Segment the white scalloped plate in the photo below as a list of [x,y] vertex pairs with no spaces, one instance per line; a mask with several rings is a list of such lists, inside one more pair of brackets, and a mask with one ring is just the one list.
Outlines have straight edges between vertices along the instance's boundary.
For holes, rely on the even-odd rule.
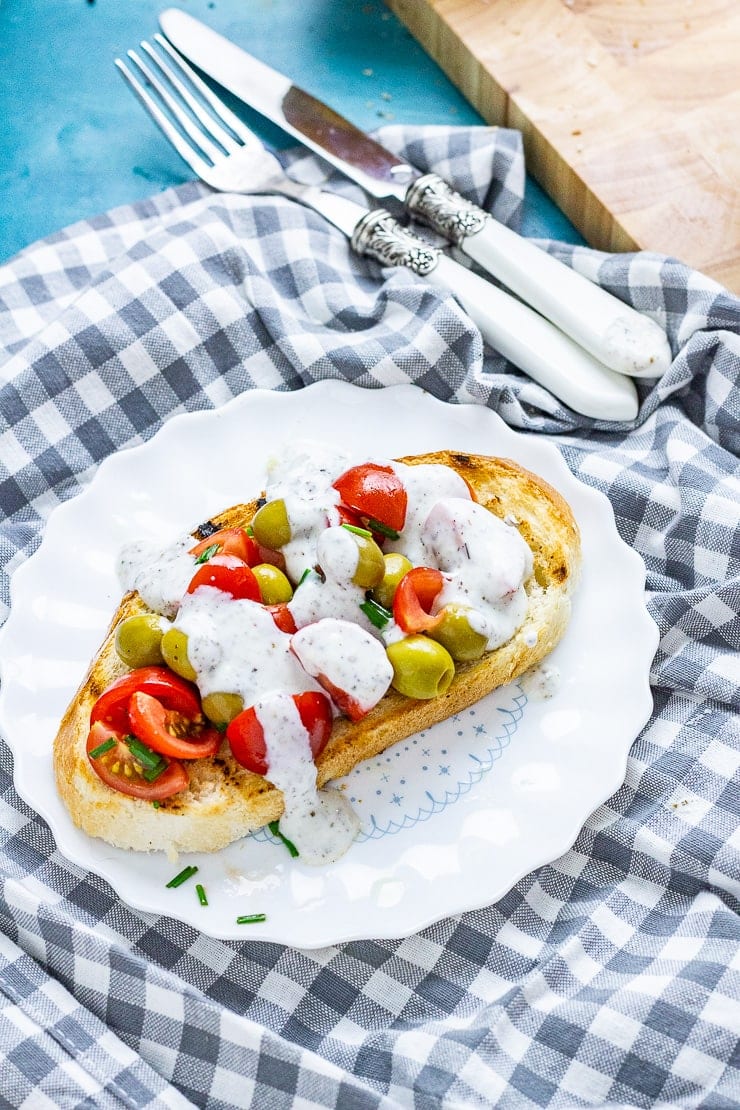
[[[107,880],[125,902],[145,912],[169,915],[215,937],[276,941],[307,949],[360,938],[406,936],[443,917],[484,906],[503,896],[520,877],[566,852],[589,815],[622,785],[629,748],[653,710],[648,678],[658,633],[644,606],[644,565],[618,536],[609,500],[573,478],[553,441],[514,432],[485,407],[446,405],[409,384],[373,391],[325,381],[292,394],[252,390],[219,409],[172,417],[151,441],[105,460],[84,492],[53,511],[40,548],[12,577],[12,611],[0,637],[0,726],[13,751],[17,792],[47,821],[64,856]],[[138,537],[166,540],[261,489],[266,458],[296,436],[334,441],[357,452],[394,456],[443,448],[509,456],[546,477],[570,502],[582,531],[584,564],[571,625],[551,659],[563,676],[552,698],[538,698],[518,683],[498,691],[464,713],[402,743],[355,770],[343,784],[361,815],[362,830],[346,857],[329,867],[312,868],[295,861],[263,830],[214,855],[184,857],[175,869],[162,852],[140,855],[115,849],[76,830],[55,790],[50,750],[58,724],[120,600],[114,560],[123,540]],[[192,881],[172,891],[164,885],[184,862],[197,863],[210,905],[199,906]],[[266,912],[264,924],[238,926],[238,914]]]

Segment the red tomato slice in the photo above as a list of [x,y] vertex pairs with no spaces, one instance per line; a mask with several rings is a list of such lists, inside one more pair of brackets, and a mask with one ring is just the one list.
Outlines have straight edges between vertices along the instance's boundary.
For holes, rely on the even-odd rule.
[[298,630],[292,613],[288,606],[288,602],[284,602],[265,606],[271,614],[276,625],[281,631],[292,634]]
[[128,706],[132,695],[139,690],[156,698],[168,709],[192,718],[197,717],[201,710],[197,688],[164,666],[147,666],[130,671],[113,682],[98,699],[91,712],[90,722],[93,726],[97,721],[102,721],[108,726],[125,734],[129,730]]
[[197,558],[203,555],[211,548],[215,548],[210,558],[217,554],[235,556],[251,567],[261,562],[259,546],[253,538],[243,528],[222,529],[213,533],[190,549],[190,553]]
[[[226,730],[226,735],[235,759],[253,773],[263,775],[268,774],[267,752],[263,729],[253,707],[249,707],[231,721]],[[309,734],[309,741],[314,759],[320,755],[329,739],[333,721],[330,700],[322,693],[310,691],[293,696],[302,722]]]
[[[112,788],[126,795],[151,801],[163,800],[188,788],[189,780],[185,768],[178,761],[169,761],[165,770],[149,783],[144,776],[137,761],[123,738],[126,733],[111,728],[100,720],[90,728],[86,748],[90,766],[102,781]],[[95,758],[90,754],[111,738],[115,744]]]
[[345,505],[363,517],[369,518],[399,533],[404,527],[407,507],[407,494],[400,479],[390,467],[367,463],[349,469],[333,483],[334,488],[338,491]]
[[262,600],[258,582],[249,566],[242,559],[229,555],[215,555],[196,570],[186,592],[192,593],[201,586],[208,586],[221,590],[236,599],[245,599],[258,602]]
[[426,631],[438,624],[441,618],[440,614],[432,616],[430,612],[435,599],[442,589],[444,581],[442,573],[436,569],[424,567],[416,567],[409,571],[401,580],[396,589],[393,600],[393,613],[395,621],[404,632],[412,634]]
[[204,719],[200,712],[195,720],[175,711],[168,710],[155,698],[143,692],[137,692],[132,695],[129,705],[129,718],[131,730],[136,737],[159,754],[172,758],[188,760],[213,756],[220,748],[222,737],[214,727],[204,727]]
[[335,685],[323,674],[317,674],[316,679],[327,692],[340,711],[352,721],[357,721],[367,715],[369,709],[363,708],[358,701],[345,691]]

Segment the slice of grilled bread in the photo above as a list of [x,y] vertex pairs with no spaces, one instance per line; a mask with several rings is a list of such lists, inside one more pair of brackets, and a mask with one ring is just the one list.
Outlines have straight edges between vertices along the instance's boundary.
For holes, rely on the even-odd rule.
[[[529,601],[525,621],[508,643],[473,662],[458,663],[454,680],[446,694],[430,700],[413,700],[391,689],[368,715],[358,722],[337,718],[330,741],[317,762],[319,785],[348,774],[357,763],[463,709],[545,659],[562,637],[570,616],[571,598],[579,573],[581,552],[578,528],[568,504],[547,482],[510,460],[442,451],[400,460],[406,464],[441,463],[453,468],[470,484],[479,502],[501,518],[512,517],[533,553],[535,570],[525,586]],[[137,593],[125,595],[101,647],[63,719],[54,744],[54,763],[58,788],[75,824],[86,832],[121,848],[146,851],[162,849],[169,852],[214,851],[281,816],[283,795],[265,779],[249,772],[233,759],[226,741],[215,757],[189,762],[190,788],[154,807],[151,803],[122,794],[106,786],[91,769],[86,753],[91,708],[104,689],[126,669],[114,648],[115,627],[123,618],[147,610]],[[248,525],[256,510],[256,502],[231,507],[212,521],[218,528]]]

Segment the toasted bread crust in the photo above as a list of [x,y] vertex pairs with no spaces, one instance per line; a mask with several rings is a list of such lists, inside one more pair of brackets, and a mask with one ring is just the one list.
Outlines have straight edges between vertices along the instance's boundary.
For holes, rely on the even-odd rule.
[[[580,567],[580,536],[568,503],[547,482],[508,459],[442,451],[400,459],[407,464],[439,463],[450,466],[469,482],[479,502],[500,517],[513,516],[534,555],[534,573],[525,587],[530,601],[524,624],[507,644],[476,661],[457,665],[455,677],[446,695],[430,700],[411,700],[392,689],[366,717],[354,723],[342,717],[336,721],[330,742],[318,760],[318,785],[348,774],[357,763],[467,707],[540,662],[553,650],[565,631]],[[266,780],[247,771],[234,760],[226,742],[216,756],[190,763],[190,788],[153,808],[151,803],[124,795],[106,786],[91,769],[85,750],[91,707],[111,681],[127,670],[114,651],[115,627],[133,613],[148,611],[137,594],[124,596],[99,651],[66,712],[54,742],[53,758],[58,789],[77,827],[120,848],[148,851],[162,849],[172,852],[215,851],[281,815],[283,795]],[[231,507],[212,521],[218,528],[247,524],[258,507],[255,501]]]

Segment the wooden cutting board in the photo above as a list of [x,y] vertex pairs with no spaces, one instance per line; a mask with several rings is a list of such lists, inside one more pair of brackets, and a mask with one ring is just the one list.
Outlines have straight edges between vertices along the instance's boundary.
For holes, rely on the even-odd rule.
[[523,132],[528,169],[592,245],[603,250],[650,249],[673,255],[740,294],[740,2],[736,0],[385,0],[392,9],[488,122],[510,126]]

